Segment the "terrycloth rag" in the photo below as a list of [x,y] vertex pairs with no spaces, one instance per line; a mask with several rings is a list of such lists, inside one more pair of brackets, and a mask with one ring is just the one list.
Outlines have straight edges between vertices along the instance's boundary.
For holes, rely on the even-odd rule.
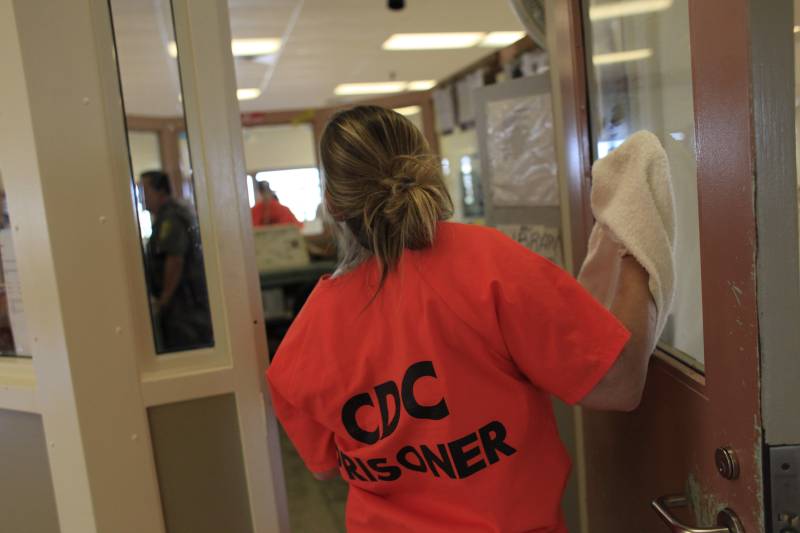
[[606,157],[596,162],[592,167],[593,185],[591,195],[591,206],[596,222],[589,239],[588,252],[578,277],[579,282],[607,307],[611,306],[619,279],[622,257],[627,253],[635,257],[649,274],[649,288],[654,300],[657,312],[655,339],[660,338],[673,304],[675,289],[675,220],[674,199],[668,161],[665,153],[657,137],[650,132],[642,131],[633,135]]

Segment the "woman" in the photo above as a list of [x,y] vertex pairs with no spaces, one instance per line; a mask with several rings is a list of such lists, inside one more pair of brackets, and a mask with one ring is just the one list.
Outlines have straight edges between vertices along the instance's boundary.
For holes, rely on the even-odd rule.
[[251,216],[252,222],[254,227],[280,224],[289,224],[302,227],[302,223],[299,222],[289,208],[281,204],[266,181],[256,181],[257,187],[260,196],[260,200],[251,208]]
[[596,409],[633,410],[638,404],[644,384],[655,309],[648,291],[646,272],[631,258],[624,259],[620,285],[610,314],[564,271],[492,229],[445,222],[453,208],[441,176],[439,164],[418,129],[396,112],[372,106],[343,111],[332,118],[321,140],[326,209],[340,225],[344,259],[335,275],[321,280],[284,341],[268,373],[275,411],[309,469],[322,479],[339,472],[350,485],[346,522],[350,532],[566,532],[559,506],[571,465],[557,434],[549,396]]

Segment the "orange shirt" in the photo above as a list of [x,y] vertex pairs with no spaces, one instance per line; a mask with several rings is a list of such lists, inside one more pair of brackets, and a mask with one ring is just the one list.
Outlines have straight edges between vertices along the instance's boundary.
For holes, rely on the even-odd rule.
[[339,277],[322,279],[287,334],[267,374],[276,413],[307,466],[316,473],[337,467],[350,486],[347,514],[347,532],[548,532],[567,533],[559,508],[571,463],[559,438],[551,406],[551,394],[571,404],[579,402],[608,371],[630,336],[623,326],[564,271],[497,232],[481,227],[442,223],[432,249],[405,252],[396,271],[389,275],[377,298],[370,303],[379,277],[374,259]]
[[289,208],[283,205],[277,200],[273,198],[269,201],[269,205],[265,204],[263,200],[256,203],[251,209],[252,222],[254,226],[258,226],[278,224],[290,224],[303,226],[296,218]]

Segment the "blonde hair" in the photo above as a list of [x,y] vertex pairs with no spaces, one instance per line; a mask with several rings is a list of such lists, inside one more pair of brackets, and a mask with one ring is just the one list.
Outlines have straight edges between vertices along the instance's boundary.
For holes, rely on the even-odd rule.
[[422,134],[407,118],[391,110],[375,106],[358,106],[335,114],[326,127],[320,145],[325,206],[329,214],[338,224],[342,258],[338,273],[349,270],[370,256],[375,256],[381,268],[381,287],[390,272],[395,269],[405,249],[419,250],[433,245],[438,223],[452,216],[453,208],[452,201],[444,183],[438,158],[431,153],[429,146]]

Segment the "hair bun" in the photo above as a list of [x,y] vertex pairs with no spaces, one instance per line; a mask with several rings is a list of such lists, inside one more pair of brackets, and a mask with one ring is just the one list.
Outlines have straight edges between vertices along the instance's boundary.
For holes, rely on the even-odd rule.
[[[359,245],[378,258],[382,268],[382,280],[398,263],[404,249],[421,249],[432,245],[439,220],[444,220],[452,214],[452,202],[441,175],[441,168],[438,158],[430,153],[430,149],[421,132],[407,119],[394,111],[374,106],[358,106],[352,109],[338,112],[327,125],[320,143],[320,156],[324,171],[325,199],[329,209],[344,224],[345,236],[349,233]],[[360,256],[355,252],[345,251],[346,261]]]
[[418,186],[422,186],[433,183],[440,178],[440,170],[437,164],[436,158],[428,155],[403,155],[396,156],[391,160],[388,171],[389,177],[384,181],[384,185],[388,187],[393,194],[405,192]]

